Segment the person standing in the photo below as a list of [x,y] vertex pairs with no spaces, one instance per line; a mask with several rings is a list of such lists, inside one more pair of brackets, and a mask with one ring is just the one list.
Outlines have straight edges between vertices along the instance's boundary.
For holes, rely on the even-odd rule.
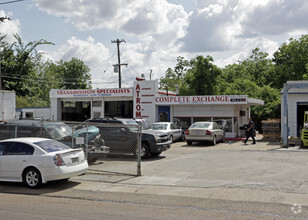
[[256,142],[254,136],[254,130],[255,126],[254,123],[251,118],[249,118],[248,129],[247,127],[246,133],[246,137],[245,141],[242,141],[246,144],[250,136],[252,138],[253,142],[252,144],[256,144]]

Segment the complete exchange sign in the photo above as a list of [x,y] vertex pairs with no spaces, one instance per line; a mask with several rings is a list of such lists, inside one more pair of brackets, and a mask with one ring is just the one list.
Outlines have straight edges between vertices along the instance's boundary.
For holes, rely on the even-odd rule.
[[217,95],[215,96],[177,96],[157,97],[155,99],[155,103],[158,104],[247,104],[247,96],[245,95]]

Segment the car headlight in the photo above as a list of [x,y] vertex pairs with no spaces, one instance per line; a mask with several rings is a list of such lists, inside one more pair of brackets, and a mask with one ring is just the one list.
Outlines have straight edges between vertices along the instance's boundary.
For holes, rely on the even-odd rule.
[[154,138],[156,142],[161,142],[161,137],[158,135],[154,135]]

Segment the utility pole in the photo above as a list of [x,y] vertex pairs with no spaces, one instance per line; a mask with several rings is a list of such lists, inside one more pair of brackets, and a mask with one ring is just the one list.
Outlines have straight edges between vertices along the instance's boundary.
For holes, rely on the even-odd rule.
[[119,88],[121,88],[121,65],[126,65],[126,66],[129,64],[121,64],[120,55],[120,50],[119,46],[121,42],[127,43],[126,42],[124,39],[119,40],[118,38],[117,40],[114,40],[110,42],[113,43],[117,43],[118,60],[118,64],[114,65],[115,67],[116,70],[117,68],[119,75]]

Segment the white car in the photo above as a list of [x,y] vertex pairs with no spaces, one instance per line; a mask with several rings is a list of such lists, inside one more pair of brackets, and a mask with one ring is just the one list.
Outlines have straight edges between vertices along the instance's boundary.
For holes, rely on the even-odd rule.
[[156,130],[164,132],[169,134],[172,141],[183,141],[185,138],[184,131],[179,127],[172,122],[155,122],[157,123],[153,123],[151,127],[152,127],[153,130]]
[[194,142],[198,142],[209,141],[213,144],[211,145],[216,145],[217,141],[219,141],[224,142],[225,136],[225,132],[221,128],[216,122],[194,122],[185,132],[185,136],[187,144],[187,145],[191,145],[193,141]]
[[26,138],[20,138],[8,139],[0,141],[0,181],[19,182],[23,182],[30,188],[36,188],[40,187],[42,183],[55,180],[67,179],[71,177],[83,174],[88,170],[88,163],[85,157],[84,151],[81,149],[73,149],[57,141],[44,138]]

